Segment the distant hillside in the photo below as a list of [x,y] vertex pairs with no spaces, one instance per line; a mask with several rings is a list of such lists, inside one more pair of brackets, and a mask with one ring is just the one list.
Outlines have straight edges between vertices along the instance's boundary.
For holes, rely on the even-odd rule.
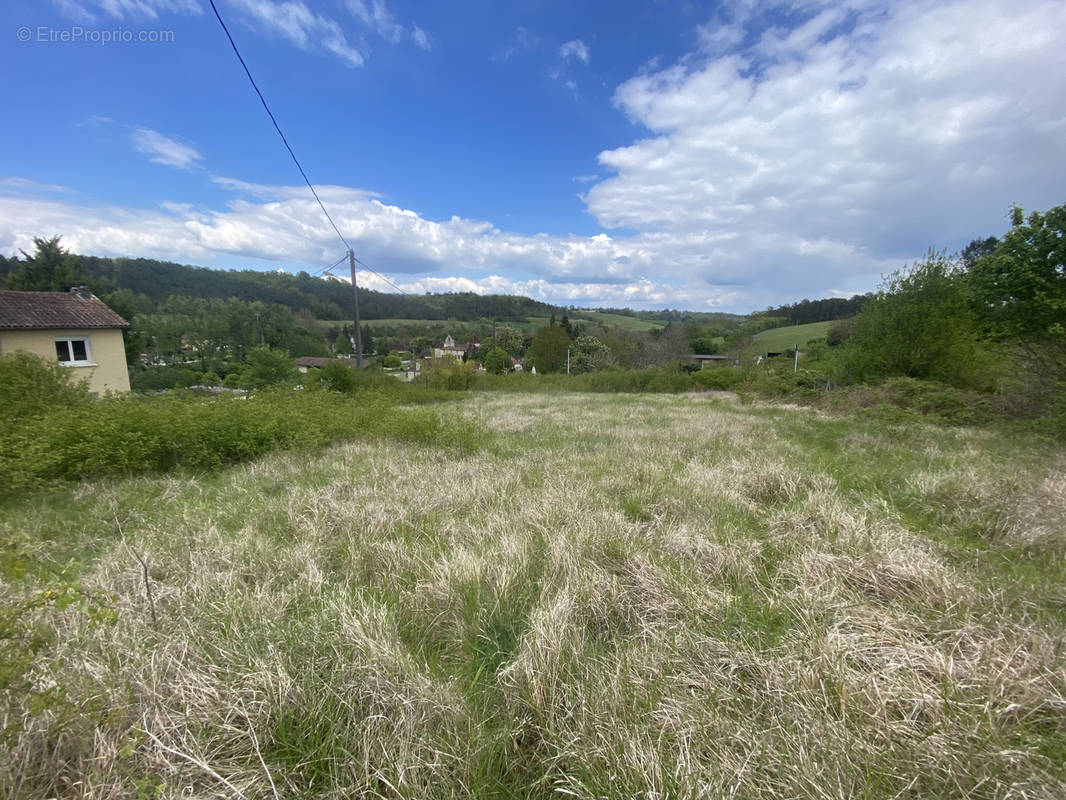
[[[351,314],[351,289],[347,282],[314,277],[304,271],[296,274],[273,271],[211,269],[145,258],[112,258],[72,255],[75,264],[95,293],[102,296],[123,289],[146,298],[156,307],[172,296],[239,300],[283,305],[295,312],[307,311],[318,320],[347,320]],[[670,323],[730,325],[746,318],[742,315],[672,310],[636,311],[629,309],[578,309],[549,304],[523,296],[464,293],[409,295],[381,292],[360,288],[360,310],[362,320],[427,321],[494,319],[528,325],[531,319],[547,321],[554,314],[558,320],[566,313],[573,322],[586,321],[643,332],[664,327]],[[0,256],[0,284],[21,266],[21,260]]]
[[[95,293],[101,296],[124,288],[157,304],[174,295],[221,299],[236,298],[244,301],[281,304],[295,311],[307,310],[318,319],[347,319],[351,312],[351,288],[346,282],[313,277],[306,272],[293,273],[247,270],[217,270],[143,258],[108,258],[74,255],[74,264],[88,276],[88,282]],[[369,320],[390,318],[431,320],[495,318],[504,321],[566,313],[564,308],[520,296],[465,293],[403,295],[360,289],[360,310],[362,318]],[[0,279],[19,268],[21,261],[0,257]]]

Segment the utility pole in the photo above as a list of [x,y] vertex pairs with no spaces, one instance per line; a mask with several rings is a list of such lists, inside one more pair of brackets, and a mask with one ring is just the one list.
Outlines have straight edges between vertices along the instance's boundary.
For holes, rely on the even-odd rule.
[[496,320],[494,316],[492,327],[492,374],[496,375]]
[[356,277],[356,273],[354,251],[349,248],[348,255],[349,261],[354,304],[354,315],[356,350],[356,364],[357,374],[362,375],[362,343],[359,310],[358,290]]
[[799,354],[798,346],[798,342],[794,346],[795,353],[794,356],[794,373],[798,371],[798,352]]
[[567,349],[567,375],[570,376],[570,369],[571,351],[569,347]]

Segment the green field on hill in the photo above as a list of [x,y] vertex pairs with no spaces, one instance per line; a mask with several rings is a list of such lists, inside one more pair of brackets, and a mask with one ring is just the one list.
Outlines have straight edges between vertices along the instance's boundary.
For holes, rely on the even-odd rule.
[[832,322],[825,321],[772,329],[754,335],[755,349],[759,352],[783,352],[792,348],[798,344],[801,350],[806,343],[812,340],[825,337]]
[[[657,330],[665,327],[666,323],[661,321],[651,321],[639,318],[616,314],[586,311],[575,311],[567,315],[572,323],[583,323],[595,326],[603,325],[609,328],[618,327],[634,331],[646,331]],[[530,317],[527,322],[534,330],[549,324],[550,317]],[[562,316],[557,316],[557,322]]]
[[[568,315],[573,323],[583,322],[597,326],[618,327],[634,331],[647,331],[660,329],[667,324],[662,321],[653,321],[617,314],[583,311]],[[371,328],[394,327],[413,325],[428,327],[436,327],[447,324],[447,320],[389,318],[385,319],[366,319],[361,322]],[[534,333],[539,328],[549,324],[550,317],[530,317],[523,321],[499,321],[499,325],[507,325],[520,329],[527,333]],[[322,328],[340,327],[347,324],[351,324],[351,320],[319,320],[315,323]],[[471,321],[459,321],[465,325],[472,325]],[[556,320],[561,319],[561,315],[557,315]]]

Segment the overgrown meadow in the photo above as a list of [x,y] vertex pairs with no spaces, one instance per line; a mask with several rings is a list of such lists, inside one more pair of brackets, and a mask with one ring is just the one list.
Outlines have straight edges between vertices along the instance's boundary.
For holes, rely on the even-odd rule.
[[[240,430],[275,432],[285,451],[264,444],[211,462],[188,454],[203,434],[195,414],[161,404],[177,432],[144,452],[169,453],[157,474],[154,462],[81,481],[60,463],[3,499],[0,794],[11,797],[464,798],[1062,797],[1066,792],[1066,459],[1060,446],[1025,433],[934,425],[908,416],[751,405],[700,395],[464,392],[442,398],[425,389],[424,396],[376,400],[306,393],[209,403],[240,413]],[[135,430],[143,409],[132,399],[110,406],[114,431]],[[303,405],[312,446],[283,439]],[[67,428],[38,422],[35,436],[54,446]]]

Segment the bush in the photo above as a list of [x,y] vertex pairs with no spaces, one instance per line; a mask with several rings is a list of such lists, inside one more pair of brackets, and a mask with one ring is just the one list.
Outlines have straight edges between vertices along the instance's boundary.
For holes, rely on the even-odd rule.
[[314,370],[308,375],[311,379],[309,382],[323,389],[347,394],[351,394],[357,391],[361,377],[353,360],[351,367],[345,364],[334,363],[328,364],[320,370]]
[[722,366],[714,366],[697,371],[692,374],[692,380],[696,387],[707,390],[733,390],[742,382],[744,375],[743,371],[737,368]]
[[259,388],[295,383],[298,379],[299,375],[294,361],[287,352],[263,346],[249,349],[247,358],[249,366],[243,377],[244,388]]
[[43,415],[61,407],[76,407],[88,404],[91,399],[84,380],[78,382],[70,369],[32,354],[22,351],[0,356],[0,430],[25,419]]
[[853,318],[846,318],[839,320],[833,321],[829,327],[827,332],[826,339],[828,346],[835,347],[846,343],[850,337],[853,322]]
[[452,359],[444,359],[434,362],[425,370],[429,386],[436,389],[455,390],[464,390],[472,387],[477,376],[473,365]]
[[0,452],[0,485],[10,492],[51,480],[90,478],[177,469],[209,470],[277,450],[319,446],[338,439],[356,436],[381,436],[473,450],[479,445],[477,432],[461,420],[454,421],[428,408],[400,408],[382,390],[365,391],[355,398],[331,392],[300,392],[273,390],[246,396],[193,397],[189,392],[155,396],[116,396],[103,399],[86,408],[74,406],[56,408],[24,421],[5,435]]
[[1005,417],[1007,413],[1005,405],[995,397],[983,393],[969,392],[935,381],[923,381],[910,378],[893,378],[876,385],[857,386],[831,393],[825,397],[825,404],[835,410],[862,408],[874,409],[878,417],[887,421],[926,418],[952,425],[985,424]]
[[849,375],[857,380],[875,380],[896,376],[940,381],[961,388],[990,390],[995,385],[993,353],[980,341],[977,322],[971,307],[960,263],[931,251],[924,261],[890,276],[881,292],[864,305],[851,324],[850,336],[845,345],[844,362]]

